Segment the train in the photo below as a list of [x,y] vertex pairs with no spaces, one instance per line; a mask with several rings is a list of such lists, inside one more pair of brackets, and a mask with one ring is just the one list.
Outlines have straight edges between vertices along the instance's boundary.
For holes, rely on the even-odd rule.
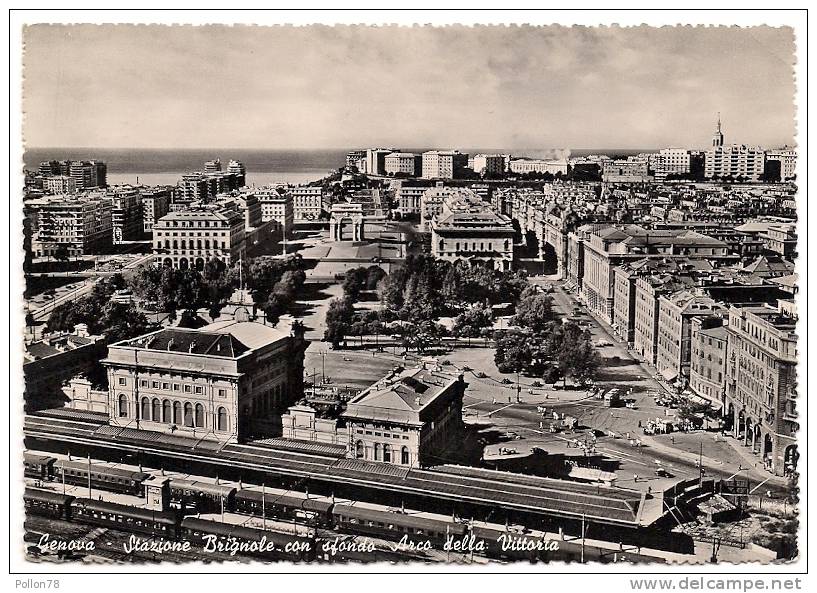
[[76,523],[109,528],[171,541],[185,540],[208,550],[232,555],[239,553],[266,561],[315,562],[384,561],[405,561],[407,557],[385,550],[377,550],[373,553],[361,554],[352,549],[339,549],[333,537],[320,537],[314,531],[309,535],[291,534],[208,520],[184,514],[178,510],[159,511],[62,494],[48,490],[26,488],[24,494],[25,513]]
[[[147,511],[128,506],[61,495],[47,490],[26,489],[26,510],[36,514],[93,524],[105,525],[152,535],[169,533],[172,537],[181,538],[183,526],[198,525],[199,531],[191,534],[193,539],[200,538],[206,526],[218,542],[229,536],[235,541],[257,540],[266,535],[269,542],[271,532],[207,521],[189,515],[228,512],[298,523],[316,529],[330,530],[354,536],[369,536],[393,542],[404,540],[411,542],[429,541],[438,550],[448,541],[470,539],[485,542],[480,555],[499,561],[529,561],[574,560],[583,556],[601,561],[638,560],[662,561],[660,557],[643,555],[639,553],[617,554],[618,549],[596,548],[592,550],[570,541],[558,541],[558,549],[549,549],[540,536],[474,524],[453,518],[431,517],[410,512],[394,511],[338,502],[324,498],[311,498],[272,491],[263,491],[188,479],[169,477],[168,482],[170,507],[168,511]],[[26,475],[43,481],[64,479],[67,483],[87,485],[90,467],[92,487],[144,496],[144,482],[151,474],[78,462],[69,462],[41,455],[26,454]],[[299,561],[312,561],[302,553],[283,557],[277,551],[263,557]],[[517,547],[502,545],[510,539],[522,540],[526,545]],[[348,561],[356,556],[350,550],[345,557]],[[370,560],[372,554],[361,554]],[[343,561],[340,554],[334,561]],[[380,559],[392,560],[381,555]]]
[[144,489],[143,482],[150,477],[149,473],[92,464],[87,461],[81,461],[58,459],[50,456],[24,452],[24,476],[44,482],[49,481],[63,481],[67,484],[85,486],[89,485],[93,488],[139,496],[144,496]]

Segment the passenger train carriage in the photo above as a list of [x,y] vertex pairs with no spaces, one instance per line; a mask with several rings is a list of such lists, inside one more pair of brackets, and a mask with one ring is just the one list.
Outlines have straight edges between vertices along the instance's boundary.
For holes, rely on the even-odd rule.
[[53,479],[54,471],[54,465],[56,458],[50,456],[37,454],[29,452],[24,452],[24,476],[26,477],[38,479],[42,481],[48,481]]
[[24,504],[26,512],[31,514],[58,519],[71,520],[71,507],[74,497],[69,495],[65,495],[47,490],[43,490],[30,488],[26,488],[24,492]]
[[223,509],[229,511],[233,509],[236,490],[235,486],[220,485],[201,481],[172,478],[169,483],[170,506],[181,510],[185,514],[219,512]]
[[333,504],[327,500],[313,499],[267,492],[262,495],[261,491],[244,489],[235,494],[235,512],[245,514],[261,516],[265,513],[267,517],[288,520],[296,520],[310,526],[329,526],[331,522],[331,511]]
[[57,460],[54,464],[54,481],[63,481],[70,484],[84,486],[88,485],[90,470],[90,483],[91,487],[115,492],[119,492],[143,497],[144,491],[143,482],[150,477],[148,473],[112,467],[89,464],[85,461],[77,461]]
[[362,507],[340,504],[335,504],[332,513],[333,523],[339,529],[361,534],[370,535],[386,539],[398,541],[407,535],[409,541],[423,541],[427,540],[438,545],[445,543],[448,537],[458,537],[467,534],[467,526],[461,523],[435,519],[403,513],[383,511]]
[[178,537],[178,520],[176,512],[158,511],[103,501],[97,501],[86,498],[76,498],[71,505],[71,517],[73,521],[112,528],[128,532],[134,532],[172,539]]

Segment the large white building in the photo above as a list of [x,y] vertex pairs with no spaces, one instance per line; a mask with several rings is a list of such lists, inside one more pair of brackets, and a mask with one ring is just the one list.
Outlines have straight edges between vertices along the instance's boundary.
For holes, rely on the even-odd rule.
[[265,222],[272,222],[286,237],[291,234],[294,222],[294,213],[293,198],[291,194],[284,189],[273,188],[260,190],[255,192],[261,205],[262,220]]
[[764,172],[766,156],[764,151],[761,147],[735,144],[731,145],[724,145],[724,136],[719,115],[716,130],[713,135],[711,148],[705,153],[704,176],[708,178],[720,178],[724,177],[743,178],[749,181],[757,181]]
[[650,167],[653,171],[657,180],[661,181],[671,174],[678,175],[685,175],[690,173],[691,169],[691,155],[689,150],[681,148],[666,148],[660,150],[659,153],[650,155]]
[[782,181],[794,179],[796,175],[797,154],[795,150],[786,148],[767,151],[766,156],[766,161],[778,161],[780,164],[780,180]]
[[168,187],[157,187],[153,188],[141,188],[143,216],[143,233],[152,233],[155,222],[167,214],[170,208],[170,204],[172,195],[172,190]]
[[138,430],[148,430],[224,442],[236,442],[268,431],[273,422],[273,417],[303,395],[303,356],[305,348],[302,331],[294,326],[285,331],[257,322],[228,319],[197,329],[166,328],[135,338],[109,345],[107,358],[102,361],[107,369],[109,386],[109,416],[111,425]]
[[65,175],[58,175],[44,178],[44,188],[48,194],[72,194],[77,192],[76,180],[73,177]]
[[509,167],[511,172],[518,174],[533,173],[537,173],[541,174],[548,173],[555,175],[559,173],[566,175],[568,171],[568,163],[564,160],[525,159],[516,159],[510,161]]
[[445,456],[446,449],[455,445],[462,431],[462,409],[465,384],[462,375],[450,375],[436,366],[432,368],[414,368],[392,373],[349,401],[344,416],[348,432],[348,457],[407,466],[425,466],[439,463]]
[[229,265],[245,255],[245,218],[237,210],[228,208],[218,209],[202,207],[173,212],[164,216],[153,227],[153,251],[156,256],[157,265],[170,266],[181,269],[195,268],[201,270],[210,258],[216,258]]
[[305,221],[315,221],[319,220],[320,216],[328,210],[323,193],[322,187],[318,186],[295,186],[288,189],[292,199],[294,222]]
[[466,168],[468,163],[468,154],[462,153],[458,151],[439,151],[435,150],[426,152],[422,154],[422,177],[429,179],[453,179],[459,177],[462,170]]
[[500,154],[476,154],[473,159],[473,169],[477,174],[486,175],[500,175],[506,172],[508,156]]
[[419,176],[422,161],[420,157],[413,153],[394,152],[385,156],[384,165],[384,170],[385,174],[415,176]]
[[763,148],[757,146],[737,145],[715,147],[705,153],[705,168],[704,175],[708,178],[714,178],[731,177],[736,179],[740,177],[750,181],[757,181],[764,172],[765,162],[765,153]]
[[32,240],[32,252],[35,257],[52,257],[59,254],[62,250],[70,257],[102,252],[112,246],[112,201],[109,197],[84,195],[61,195],[46,197],[26,202],[25,209],[33,233]]
[[442,210],[431,219],[431,252],[437,258],[452,261],[460,260],[487,265],[501,271],[512,270],[514,255],[514,242],[515,230],[509,217],[496,213],[493,208],[473,195],[458,193],[443,198]]

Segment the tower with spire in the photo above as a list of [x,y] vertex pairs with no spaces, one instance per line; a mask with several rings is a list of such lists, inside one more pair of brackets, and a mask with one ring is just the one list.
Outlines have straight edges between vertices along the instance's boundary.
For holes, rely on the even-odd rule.
[[712,140],[712,147],[715,148],[722,147],[724,142],[724,136],[722,132],[720,112],[718,112],[717,127]]

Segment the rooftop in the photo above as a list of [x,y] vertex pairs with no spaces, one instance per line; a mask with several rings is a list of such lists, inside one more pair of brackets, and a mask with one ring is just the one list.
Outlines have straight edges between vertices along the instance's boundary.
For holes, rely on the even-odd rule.
[[365,390],[349,402],[344,417],[363,417],[406,422],[416,422],[418,414],[436,399],[440,394],[444,393],[451,383],[457,380],[457,376],[440,371],[415,367],[390,374]]
[[236,358],[251,350],[257,349],[284,338],[287,334],[273,327],[255,322],[239,322],[231,319],[214,323],[198,329],[166,328],[153,333],[117,343],[113,346],[125,346],[156,351],[167,351],[230,358]]

